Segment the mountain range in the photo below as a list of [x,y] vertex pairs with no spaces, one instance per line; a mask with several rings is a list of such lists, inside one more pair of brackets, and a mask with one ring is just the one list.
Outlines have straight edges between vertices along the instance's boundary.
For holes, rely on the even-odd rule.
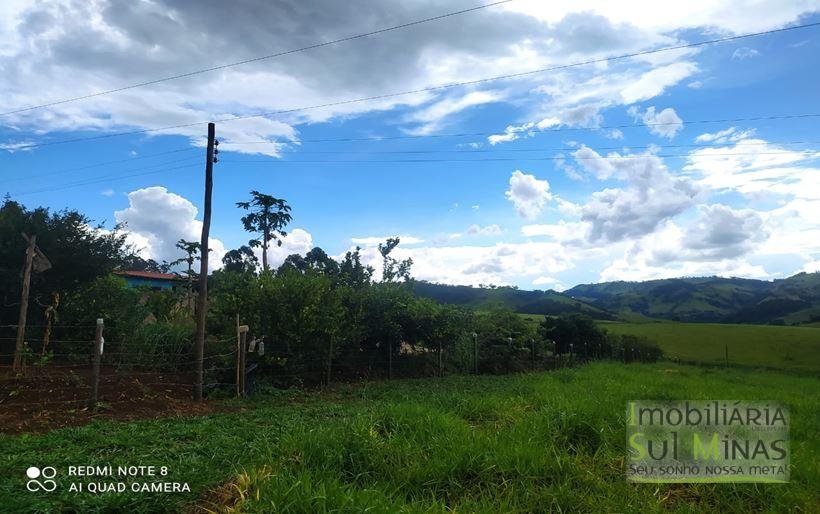
[[512,287],[479,288],[416,282],[414,286],[416,295],[434,299],[440,302],[483,308],[500,305],[520,313],[557,315],[568,312],[580,312],[597,319],[618,319],[634,321],[641,319],[663,319],[687,322],[798,324],[820,321],[820,273],[798,273],[788,278],[769,281],[742,278],[702,277],[663,279],[638,282],[620,281],[578,285],[563,292],[522,290]]

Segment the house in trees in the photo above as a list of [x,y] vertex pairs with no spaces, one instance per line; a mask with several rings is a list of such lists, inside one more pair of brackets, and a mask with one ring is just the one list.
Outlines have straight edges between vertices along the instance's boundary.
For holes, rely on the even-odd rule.
[[135,288],[140,287],[147,287],[154,290],[167,290],[184,284],[184,279],[174,274],[149,271],[137,271],[121,270],[114,273],[125,279],[128,285]]

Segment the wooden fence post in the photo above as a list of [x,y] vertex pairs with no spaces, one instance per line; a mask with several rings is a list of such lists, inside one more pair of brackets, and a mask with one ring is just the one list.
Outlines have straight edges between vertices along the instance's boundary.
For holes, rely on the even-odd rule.
[[99,385],[101,358],[102,353],[104,320],[100,317],[96,322],[95,338],[93,344],[92,384],[92,390],[91,394],[90,407],[94,408],[98,401],[99,397]]
[[387,345],[388,351],[388,380],[391,380],[393,377],[392,354],[392,340],[390,340]]
[[535,371],[536,364],[535,349],[535,343],[533,338],[530,339],[531,347],[531,365],[532,371]]
[[240,374],[241,366],[241,347],[240,324],[240,320],[238,312],[236,315],[236,375],[235,379],[236,387],[236,396],[239,397],[241,396],[240,384],[241,384]]
[[443,370],[442,349],[442,345],[441,340],[439,340],[438,345],[438,369],[439,373],[438,374],[440,378],[443,377]]
[[239,352],[240,372],[240,380],[239,384],[240,396],[245,396],[246,392],[245,376],[246,364],[247,334],[250,328],[246,325],[242,325],[239,330],[240,334]]
[[725,344],[725,365],[728,366],[729,366],[729,359],[728,348],[728,344]]
[[473,348],[474,372],[477,376],[479,372],[478,367],[478,344],[477,342],[478,334],[474,332],[473,334]]
[[331,335],[328,340],[328,352],[326,372],[326,385],[330,386],[329,385],[331,381],[332,371],[333,344],[333,339]]

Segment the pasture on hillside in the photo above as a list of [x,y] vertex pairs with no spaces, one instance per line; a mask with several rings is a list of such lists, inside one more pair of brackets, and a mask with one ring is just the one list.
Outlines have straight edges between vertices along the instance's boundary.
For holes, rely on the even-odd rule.
[[[35,511],[224,512],[528,512],[549,511],[572,512],[776,512],[813,510],[820,502],[820,379],[780,372],[686,366],[666,363],[625,365],[609,361],[551,372],[498,376],[456,376],[336,385],[320,391],[269,391],[244,402],[230,402],[238,410],[196,417],[159,419],[134,422],[96,421],[84,427],[62,429],[39,435],[0,436],[0,503],[7,512]],[[625,420],[628,400],[716,399],[778,400],[791,410],[791,481],[787,484],[632,484],[625,479]],[[169,480],[189,483],[190,493],[72,493],[66,490],[68,465],[167,465]],[[33,464],[56,466],[58,487],[54,493],[25,492],[25,469]]]
[[667,322],[643,323],[600,322],[600,326],[615,334],[631,334],[646,337],[658,344],[667,358],[710,364],[724,364],[727,345],[730,364],[736,365],[794,370],[808,372],[820,372],[820,329],[813,327],[801,327],[762,325],[686,323]]

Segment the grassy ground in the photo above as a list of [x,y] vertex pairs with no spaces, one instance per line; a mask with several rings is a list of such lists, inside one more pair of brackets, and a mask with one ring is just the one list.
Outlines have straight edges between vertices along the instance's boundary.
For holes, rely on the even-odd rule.
[[662,322],[656,323],[627,323],[605,322],[600,325],[613,333],[626,333],[646,336],[656,342],[668,357],[707,363],[723,363],[727,345],[730,363],[735,364],[815,372],[820,372],[820,330],[814,327],[771,326],[765,325],[709,324]]
[[[286,393],[264,396],[245,404],[246,411],[191,418],[122,423],[106,421],[35,436],[0,436],[0,502],[4,512],[107,511],[154,512],[205,509],[218,512],[364,512],[441,512],[451,510],[463,512],[651,512],[664,511],[697,512],[810,511],[820,504],[820,382],[816,378],[771,372],[706,368],[665,364],[628,366],[612,363],[598,363],[570,370],[503,377],[453,377],[338,386],[324,393]],[[792,467],[790,484],[705,484],[673,485],[629,484],[624,478],[626,401],[634,399],[757,399],[782,401],[791,408]],[[68,493],[67,465],[168,465],[168,480],[188,482],[192,490],[189,494]],[[32,465],[57,467],[59,488],[54,493],[26,492],[24,470]]]

